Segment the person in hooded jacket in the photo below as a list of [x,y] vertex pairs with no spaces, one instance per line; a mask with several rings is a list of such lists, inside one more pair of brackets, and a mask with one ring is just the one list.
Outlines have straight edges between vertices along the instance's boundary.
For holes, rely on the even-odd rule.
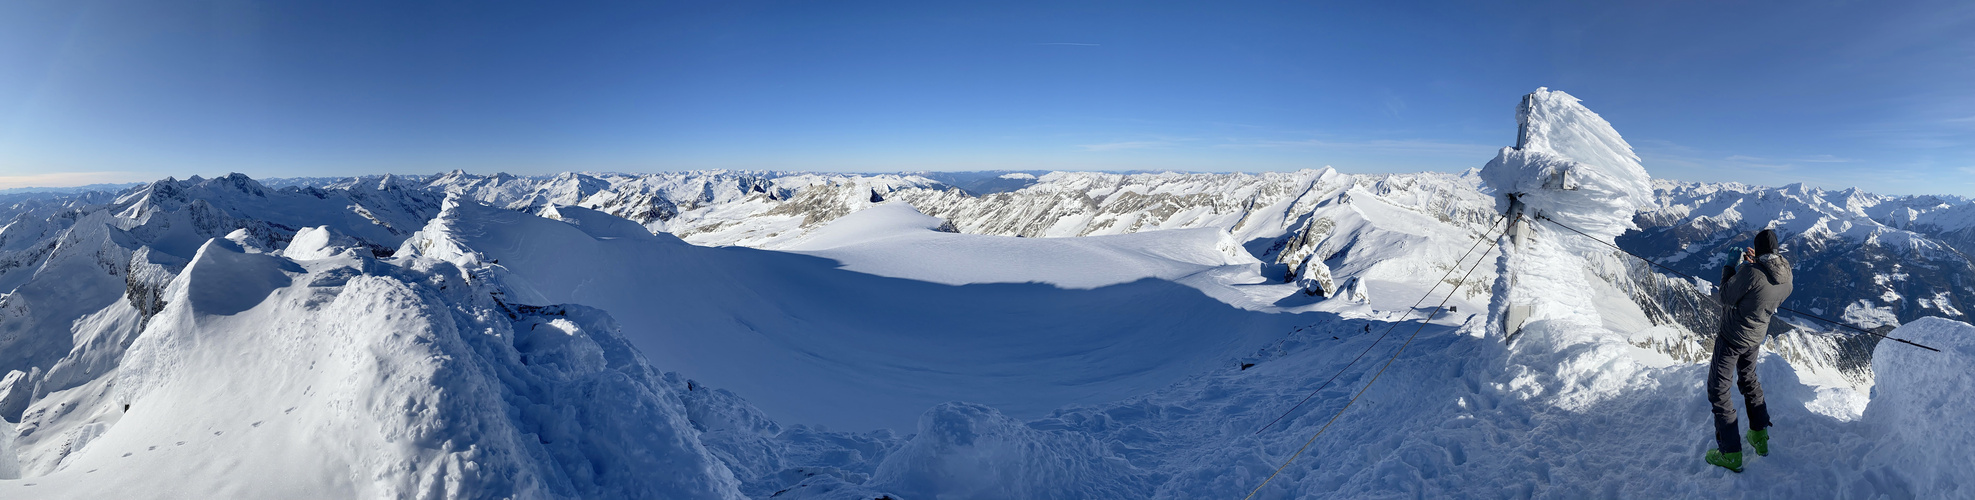
[[1714,418],[1718,448],[1707,453],[1706,462],[1738,472],[1742,471],[1742,437],[1739,432],[1737,414],[1728,389],[1732,381],[1741,392],[1748,415],[1750,431],[1746,439],[1758,455],[1768,455],[1768,429],[1771,425],[1756,371],[1756,363],[1771,320],[1780,305],[1793,291],[1791,263],[1778,254],[1778,239],[1774,231],[1766,229],[1758,233],[1751,248],[1745,249],[1739,266],[1725,267],[1718,297],[1723,307],[1722,319],[1714,348],[1707,384],[1707,392]]

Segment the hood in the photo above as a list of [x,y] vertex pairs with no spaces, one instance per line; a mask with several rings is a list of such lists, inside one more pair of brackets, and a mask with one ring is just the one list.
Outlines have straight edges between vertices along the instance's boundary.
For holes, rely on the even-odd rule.
[[1792,284],[1792,273],[1790,261],[1776,254],[1765,254],[1758,257],[1756,267],[1762,270],[1772,285]]

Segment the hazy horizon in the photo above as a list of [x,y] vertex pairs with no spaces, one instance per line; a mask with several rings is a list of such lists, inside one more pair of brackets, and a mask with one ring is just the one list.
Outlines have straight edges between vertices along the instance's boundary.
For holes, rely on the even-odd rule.
[[[1272,172],[1292,172],[1296,170],[1272,171],[1205,171],[1170,169],[1115,169],[1109,170],[1027,169],[932,170],[846,171],[790,169],[704,169],[637,171],[566,170],[557,172],[523,174],[501,171],[475,171],[468,169],[451,169],[437,172],[382,172],[352,175],[282,176],[248,176],[258,182],[304,179],[351,179],[389,175],[400,176],[436,176],[458,170],[474,175],[489,176],[503,174],[529,178],[546,178],[568,173],[591,175],[640,175],[710,171],[754,172],[786,174],[845,174],[849,175],[920,174],[1091,172],[1119,174],[1173,173],[1194,174],[1258,174]],[[104,183],[70,186],[26,186],[10,187],[0,184],[0,194],[48,192],[60,193],[99,190],[115,191],[137,187],[168,178],[186,180],[194,176],[207,179],[227,176],[238,172],[214,172],[172,175],[139,181]],[[1776,188],[1801,183],[1810,188],[1834,191],[1857,188],[1866,193],[1888,196],[1945,196],[1971,201],[1971,196],[1941,192],[1892,193],[1875,191],[1856,186],[1832,186],[1803,182],[1777,184],[1740,183],[1751,187]],[[1448,171],[1427,170],[1380,172],[1358,172],[1330,166],[1320,166],[1309,170],[1332,168],[1341,173],[1367,175],[1438,172],[1458,175],[1467,169]],[[1707,181],[1654,177],[1654,179],[1680,183],[1711,183]],[[1719,181],[1714,183],[1734,183],[1738,181]]]

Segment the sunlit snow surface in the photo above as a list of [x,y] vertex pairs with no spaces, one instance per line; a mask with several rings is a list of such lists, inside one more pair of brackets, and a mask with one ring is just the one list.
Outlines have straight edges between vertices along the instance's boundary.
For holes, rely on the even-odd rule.
[[[1774,418],[1772,453],[1738,475],[1700,461],[1714,439],[1702,386],[1706,368],[1638,344],[1669,335],[1599,272],[1611,263],[1550,228],[1526,251],[1493,249],[1485,191],[1576,167],[1578,189],[1531,204],[1607,239],[1631,222],[1645,174],[1609,125],[1563,93],[1549,94],[1534,121],[1541,139],[1473,174],[1357,177],[1326,170],[1260,175],[1050,173],[1028,190],[995,198],[913,190],[932,181],[917,177],[650,177],[646,192],[576,174],[538,182],[453,175],[439,200],[389,177],[349,191],[273,192],[241,177],[170,184],[111,212],[20,219],[0,231],[0,253],[28,274],[1,269],[0,366],[37,366],[0,380],[0,411],[21,418],[0,440],[0,498],[1072,498],[1240,498],[1262,482],[1393,358],[1376,383],[1257,498],[1684,498],[1968,497],[1975,433],[1960,422],[1975,409],[1975,326],[1935,317],[1906,323],[1890,334],[1943,349],[1939,354],[1892,342],[1877,345],[1869,394],[1830,373],[1765,353],[1760,370]],[[1503,277],[1544,312],[1511,343],[1489,325]],[[705,192],[706,205],[679,204],[665,226],[694,229],[686,241],[610,211],[666,209],[650,194]],[[1320,262],[1345,294],[1313,298],[1285,276]],[[1343,375],[1298,409],[1296,403],[1340,369]],[[1418,323],[1449,292],[1452,310]],[[280,226],[244,222],[262,209]],[[697,246],[715,240],[775,249]],[[405,241],[384,258],[375,245]]]
[[[593,224],[572,225],[460,200],[408,243],[420,254],[467,265],[498,262],[511,300],[526,303],[582,303],[612,311],[633,343],[654,363],[744,395],[778,420],[856,430],[887,428],[908,431],[921,411],[947,401],[975,401],[1029,418],[1066,404],[1102,402],[1150,391],[1253,351],[1295,326],[1318,321],[1316,317],[1235,308],[1171,279],[1212,272],[1230,260],[1212,233],[1178,232],[1109,237],[1119,241],[1024,239],[943,233],[897,221],[919,216],[908,207],[881,207],[814,235],[827,244],[837,232],[868,238],[870,255],[844,271],[835,260],[790,253],[692,246],[669,236],[597,237],[582,232]],[[917,261],[902,273],[924,272],[933,276],[910,279],[855,272],[864,261],[895,262]],[[1053,274],[1066,286],[1042,282]]]

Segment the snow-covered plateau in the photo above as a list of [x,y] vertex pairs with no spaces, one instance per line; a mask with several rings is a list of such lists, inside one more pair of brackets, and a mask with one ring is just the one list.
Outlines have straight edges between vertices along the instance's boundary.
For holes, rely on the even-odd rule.
[[[857,174],[713,171],[636,174],[386,176],[257,180],[242,175],[166,180],[113,192],[9,193],[0,221],[0,498],[680,498],[767,499],[1288,498],[1963,498],[1975,496],[1975,430],[1961,423],[1975,411],[1975,204],[1966,199],[1656,180],[1610,124],[1564,92],[1537,90],[1517,108],[1518,141],[1463,173],[1356,175],[1327,169],[1251,174],[1000,171]],[[1738,475],[1700,460],[1715,443],[1704,383],[1715,321],[1711,283],[1660,270],[1606,246],[1612,244],[1686,274],[1711,278],[1761,229],[1779,230],[1799,285],[1771,330],[1759,369],[1773,417],[1772,450]],[[1939,349],[1931,351],[1833,326],[1816,315]]]

